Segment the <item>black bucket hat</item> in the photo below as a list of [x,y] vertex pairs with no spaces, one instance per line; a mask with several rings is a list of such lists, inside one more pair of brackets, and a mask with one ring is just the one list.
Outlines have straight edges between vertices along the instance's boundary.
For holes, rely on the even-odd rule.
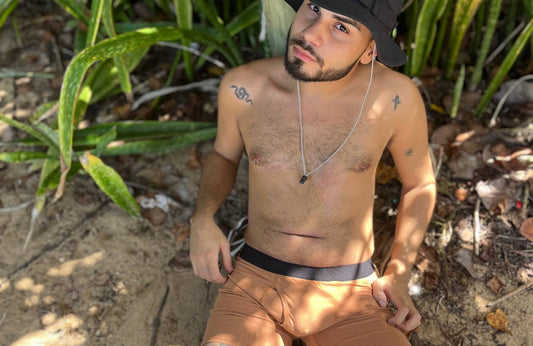
[[[364,25],[370,30],[377,45],[378,54],[377,59],[385,65],[392,67],[404,65],[407,61],[407,57],[398,45],[394,42],[389,33],[397,26],[397,17],[400,13],[403,5],[403,0],[312,0],[312,3],[331,11],[356,20]],[[303,1],[304,0],[284,0],[297,12]]]

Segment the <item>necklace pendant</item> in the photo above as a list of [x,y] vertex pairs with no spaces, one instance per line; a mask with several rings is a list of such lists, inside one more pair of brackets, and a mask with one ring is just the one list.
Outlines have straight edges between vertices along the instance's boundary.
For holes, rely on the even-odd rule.
[[307,175],[304,175],[301,177],[300,184],[303,184],[307,181],[308,177]]

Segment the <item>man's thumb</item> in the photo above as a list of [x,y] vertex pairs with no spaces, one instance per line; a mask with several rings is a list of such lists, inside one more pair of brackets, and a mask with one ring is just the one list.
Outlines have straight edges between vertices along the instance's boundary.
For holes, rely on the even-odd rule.
[[375,280],[372,286],[372,294],[377,303],[382,307],[386,307],[387,305],[387,297],[385,293],[381,284],[380,284],[378,280]]
[[231,251],[228,243],[227,246],[224,246],[224,244],[221,248],[221,252],[223,265],[227,272],[230,273],[232,272],[232,264]]

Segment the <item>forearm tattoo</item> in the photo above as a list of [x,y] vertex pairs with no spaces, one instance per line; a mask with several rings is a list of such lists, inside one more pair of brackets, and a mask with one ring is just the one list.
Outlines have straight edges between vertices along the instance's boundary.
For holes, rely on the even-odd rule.
[[399,96],[400,95],[396,95],[394,99],[392,100],[394,104],[394,111],[396,110],[399,104],[401,104],[401,102]]
[[413,154],[413,148],[408,148],[405,153],[405,156],[408,157],[412,156]]
[[251,103],[252,107],[254,105],[252,100],[246,89],[243,87],[239,87],[235,85],[231,85],[230,87],[235,89],[235,96],[240,100],[244,100],[248,103]]

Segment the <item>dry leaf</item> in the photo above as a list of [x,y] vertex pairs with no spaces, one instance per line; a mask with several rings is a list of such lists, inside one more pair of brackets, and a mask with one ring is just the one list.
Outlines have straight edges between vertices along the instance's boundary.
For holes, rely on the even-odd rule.
[[523,222],[520,228],[520,234],[526,238],[531,241],[533,241],[533,218],[529,218],[524,221]]
[[509,333],[511,336],[512,334],[508,328],[508,319],[504,312],[500,309],[496,309],[496,311],[491,313],[487,314],[486,319],[493,328]]
[[464,188],[461,187],[455,190],[455,196],[459,201],[463,202],[468,196],[468,190]]
[[493,276],[492,279],[487,282],[487,286],[496,294],[499,295],[501,292],[504,286],[504,285],[501,281],[498,276]]
[[460,133],[461,129],[459,125],[455,124],[446,124],[436,129],[431,136],[431,143],[443,145],[447,145],[453,142],[456,136]]

